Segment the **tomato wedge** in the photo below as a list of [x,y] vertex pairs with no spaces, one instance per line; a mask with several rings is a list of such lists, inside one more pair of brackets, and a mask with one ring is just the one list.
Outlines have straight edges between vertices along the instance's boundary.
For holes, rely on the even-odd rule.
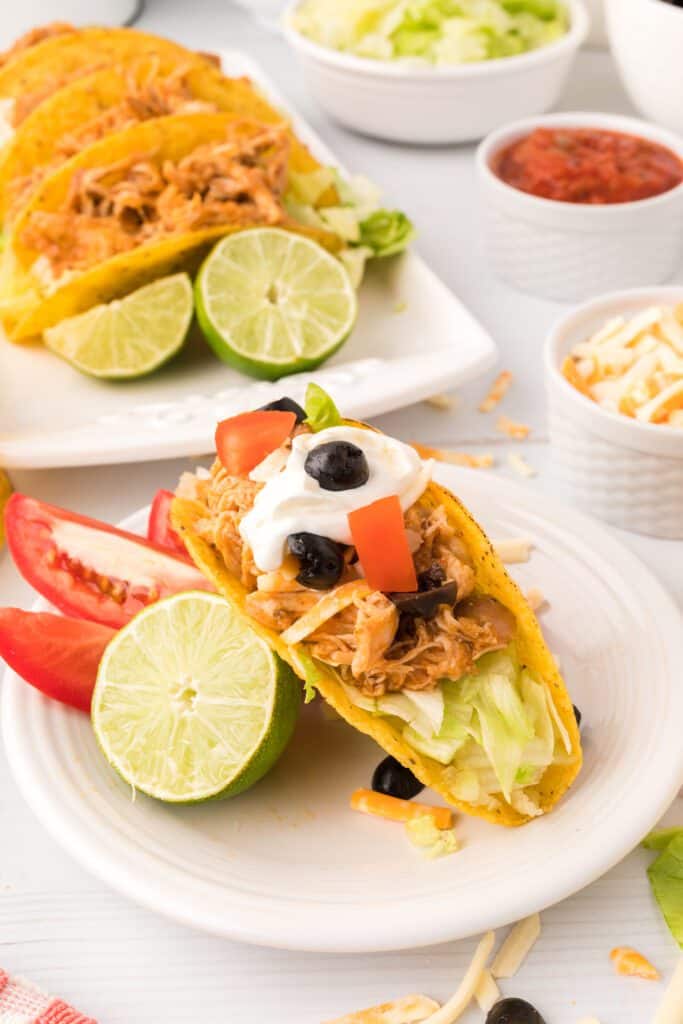
[[373,589],[385,592],[413,592],[417,590],[417,578],[405,528],[403,512],[397,496],[390,496],[351,512],[348,517],[353,540],[368,583]]
[[5,520],[8,546],[19,572],[43,596],[66,615],[100,623],[116,629],[128,622],[138,611],[162,597],[178,592],[195,589],[212,590],[211,584],[188,559],[168,552],[158,545],[108,525],[16,493],[10,499],[6,507]]
[[150,541],[164,548],[183,556],[187,556],[187,550],[180,537],[171,524],[170,511],[175,495],[170,491],[161,489],[156,494],[151,506],[148,524],[147,536]]
[[293,412],[264,410],[257,410],[232,417],[219,423],[215,435],[216,447],[219,460],[228,473],[235,476],[246,475],[272,452],[281,446],[291,434],[296,424],[296,416]]
[[16,673],[47,696],[83,711],[89,712],[99,664],[106,647],[115,634],[115,630],[96,623],[67,618],[57,614],[28,612],[11,608],[0,608],[0,655]]

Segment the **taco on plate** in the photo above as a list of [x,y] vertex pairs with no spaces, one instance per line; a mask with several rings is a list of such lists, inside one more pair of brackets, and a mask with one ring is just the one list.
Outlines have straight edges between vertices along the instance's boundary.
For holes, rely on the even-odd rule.
[[457,498],[431,480],[432,468],[409,446],[358,423],[340,420],[332,403],[318,392],[316,411],[305,412],[289,399],[220,423],[216,435],[218,456],[210,472],[184,476],[172,508],[172,520],[196,563],[247,621],[347,722],[369,736],[451,804],[472,815],[506,826],[520,825],[551,810],[576,777],[582,762],[579,732],[569,695],[529,604],[507,572],[481,528]]
[[138,30],[122,28],[92,28],[76,29],[58,24],[35,30],[11,49],[3,63],[0,58],[0,146],[6,145],[23,122],[40,104],[69,83],[111,64],[124,64],[135,59],[155,56],[167,61],[180,61],[199,56],[176,43]]
[[[142,121],[173,114],[230,112],[267,124],[282,123],[284,117],[271,107],[246,78],[228,78],[198,54],[169,51],[116,63],[72,81],[39,104],[22,122],[5,148],[0,165],[0,219],[7,229],[44,178],[91,144]],[[291,166],[299,173],[313,172],[320,166],[301,142],[290,132]]]
[[180,269],[193,270],[212,242],[225,234],[258,226],[276,226],[308,235],[335,252],[344,242],[335,232],[302,224],[289,213],[284,201],[292,166],[291,135],[285,122],[268,124],[231,113],[198,113],[170,115],[140,122],[90,145],[43,181],[11,228],[2,258],[2,321],[12,341],[31,337],[70,316],[126,294],[150,281]]

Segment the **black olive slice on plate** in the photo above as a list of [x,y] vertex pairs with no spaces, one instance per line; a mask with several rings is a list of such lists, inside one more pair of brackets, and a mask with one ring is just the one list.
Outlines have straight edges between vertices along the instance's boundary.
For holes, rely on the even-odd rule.
[[275,400],[259,408],[259,411],[278,411],[295,413],[297,425],[306,419],[306,412],[296,401],[284,395],[281,399]]
[[458,589],[456,581],[450,581],[442,586],[428,591],[409,593],[391,593],[387,595],[400,612],[427,619],[433,618],[441,605],[456,605]]
[[577,725],[577,726],[581,726],[582,717],[582,713],[579,708],[575,705],[573,705],[573,709]]
[[328,590],[337,584],[344,570],[344,558],[345,546],[327,538],[309,532],[300,532],[289,536],[287,541],[290,552],[300,561],[300,571],[296,579],[303,586],[319,590]]
[[392,756],[388,756],[378,765],[373,774],[371,788],[376,792],[406,800],[410,800],[421,792],[425,787],[414,775],[411,770],[403,765]]
[[538,1011],[528,1002],[519,998],[505,998],[493,1005],[486,1018],[486,1024],[545,1024],[544,1020]]
[[310,450],[306,458],[304,468],[306,473],[317,482],[322,489],[330,491],[343,491],[359,488],[369,480],[369,468],[366,457],[362,450],[352,443],[343,441],[332,441],[321,444]]

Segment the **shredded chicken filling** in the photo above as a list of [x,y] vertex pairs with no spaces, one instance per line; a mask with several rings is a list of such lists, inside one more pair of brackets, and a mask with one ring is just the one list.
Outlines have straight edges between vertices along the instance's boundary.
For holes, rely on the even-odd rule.
[[135,248],[145,242],[213,226],[236,226],[275,225],[286,220],[282,197],[286,188],[289,139],[285,126],[265,126],[246,121],[233,122],[223,141],[201,145],[178,161],[155,162],[153,154],[133,154],[110,166],[74,171],[65,204],[57,211],[34,210],[21,233],[21,242],[47,259],[55,279],[70,270],[84,270],[118,254]]
[[[303,641],[313,657],[340,670],[343,680],[373,697],[396,691],[434,689],[442,678],[458,679],[472,668],[477,658],[486,652],[507,646],[514,631],[514,619],[510,612],[492,598],[475,594],[475,575],[466,550],[443,509],[431,509],[419,501],[405,514],[406,530],[414,542],[414,560],[418,573],[439,566],[447,578],[457,582],[458,602],[454,608],[444,603],[430,619],[401,614],[388,596],[379,592],[359,593],[350,604],[325,621]],[[177,492],[200,501],[208,514],[197,524],[198,533],[218,550],[230,572],[241,579],[248,592],[247,612],[257,621],[279,633],[289,628],[319,602],[323,595],[296,582],[297,562],[288,558],[277,573],[260,573],[240,534],[239,526],[263,484],[229,475],[216,460],[208,479],[189,478]],[[352,557],[348,558],[339,585],[359,578]]]
[[180,66],[165,76],[159,74],[159,61],[155,59],[146,75],[141,80],[139,71],[131,70],[126,77],[126,93],[118,104],[104,110],[97,116],[61,138],[56,145],[54,159],[12,182],[10,186],[10,210],[15,213],[40,181],[53,170],[88,146],[106,136],[123,130],[134,124],[153,118],[175,114],[212,113],[218,110],[215,104],[197,99],[193,94],[188,81],[188,73],[192,68],[187,65]]

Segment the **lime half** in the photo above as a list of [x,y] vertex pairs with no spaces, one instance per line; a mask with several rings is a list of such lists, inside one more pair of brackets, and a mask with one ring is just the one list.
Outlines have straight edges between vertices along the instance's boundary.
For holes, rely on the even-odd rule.
[[242,623],[222,596],[199,592],[185,592],[147,607],[116,635],[107,648],[101,662],[92,703],[92,719],[95,732],[107,760],[130,785],[152,797],[169,802],[196,802],[218,797],[231,797],[249,788],[270,770],[291,738],[301,701],[300,685],[291,670],[270,649],[265,642]]
[[194,287],[198,321],[210,345],[221,359],[247,374],[270,380],[318,366],[338,349],[350,334],[357,316],[357,296],[345,267],[317,243],[307,238],[277,228],[257,228],[228,236],[219,242],[204,262]]
[[65,320],[44,332],[44,340],[47,347],[68,361],[77,369],[96,377],[111,379],[135,378],[150,373],[173,356],[183,344],[191,323],[193,312],[192,286],[188,275],[181,273],[152,282],[121,299],[97,306],[84,313]]

